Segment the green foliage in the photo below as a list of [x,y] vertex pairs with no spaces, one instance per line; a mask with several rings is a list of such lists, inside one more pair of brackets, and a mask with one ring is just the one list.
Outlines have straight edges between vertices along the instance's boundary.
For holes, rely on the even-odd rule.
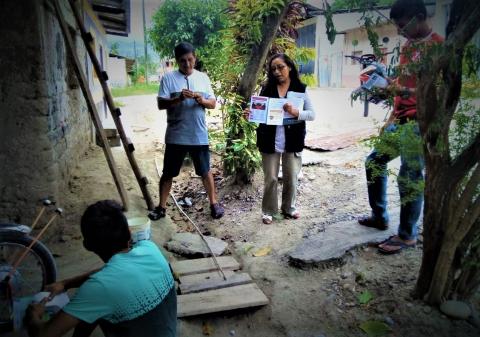
[[135,85],[124,87],[126,88],[111,88],[111,92],[113,97],[122,97],[127,96],[142,95],[153,94],[158,93],[158,84],[148,84],[150,85],[142,84],[133,84]]
[[335,0],[331,6],[333,10],[352,9],[364,8],[366,6],[387,6],[392,5],[395,0]]
[[368,303],[374,298],[372,293],[368,290],[367,290],[363,292],[358,296],[359,303],[362,304],[366,304]]
[[379,337],[387,335],[391,330],[389,326],[382,322],[376,321],[366,321],[359,326],[361,330],[362,330],[370,337]]
[[308,87],[316,87],[318,86],[317,79],[314,74],[301,74],[300,77],[301,81]]
[[195,48],[202,48],[209,44],[210,39],[214,38],[220,30],[224,29],[226,25],[226,18],[225,11],[227,7],[227,0],[166,0],[152,18],[152,27],[149,32],[149,39],[156,51],[163,57],[173,57],[174,46],[183,41],[189,42],[193,44]]
[[110,53],[117,55],[119,55],[119,43],[117,42],[115,42],[110,45]]
[[265,0],[261,1],[255,0],[233,0],[230,12],[230,18],[231,22],[230,27],[236,33],[235,36],[236,40],[239,45],[239,51],[243,54],[248,54],[252,47],[254,45],[260,42],[262,38],[262,34],[261,30],[262,24],[265,18],[272,14],[281,12],[287,2],[286,0]]
[[[150,57],[147,57],[147,62],[145,62],[145,58],[146,57],[142,56],[136,59],[136,61],[135,65],[133,69],[133,74],[131,75],[131,79],[132,83],[137,84],[142,83],[144,82],[146,77],[152,75],[156,74],[156,71],[159,65],[156,62],[152,61]],[[145,73],[145,65],[146,63],[147,67],[148,74]]]
[[[422,164],[418,159],[423,156],[423,147],[422,138],[419,136],[418,125],[415,121],[411,121],[401,125],[396,125],[397,129],[394,131],[388,130],[388,128],[377,136],[373,137],[366,141],[369,146],[375,148],[379,154],[387,156],[391,158],[395,158],[402,154],[404,160],[410,168],[420,169]],[[398,180],[402,185],[405,190],[405,197],[401,199],[404,203],[409,202],[417,198],[419,194],[423,192],[424,186],[424,182],[413,181],[406,177],[402,177],[389,170],[386,174],[396,175]],[[369,162],[367,168],[372,170],[372,176],[375,178],[383,174],[383,168],[377,165],[373,162]]]
[[228,104],[224,105],[225,117],[225,140],[228,147],[224,157],[224,168],[227,174],[232,175],[236,173],[238,169],[244,171],[248,177],[252,177],[255,171],[260,166],[261,158],[256,146],[256,125],[245,120],[242,115],[243,110],[242,107],[243,98],[235,94],[231,94],[226,97]]
[[293,52],[292,59],[299,63],[306,63],[312,60],[315,60],[316,56],[316,52],[315,48],[300,47],[296,48],[295,48]]
[[325,3],[324,10],[325,8],[324,16],[325,14],[326,24],[326,31],[327,37],[330,43],[333,44],[335,40],[337,33],[333,21],[333,11],[329,3]]

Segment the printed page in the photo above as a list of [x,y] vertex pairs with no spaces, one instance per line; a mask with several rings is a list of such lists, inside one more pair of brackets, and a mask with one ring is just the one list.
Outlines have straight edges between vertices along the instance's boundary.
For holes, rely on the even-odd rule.
[[280,99],[270,98],[269,100],[268,109],[267,120],[266,124],[271,125],[283,125],[284,113],[283,106],[287,101],[287,99]]
[[[303,97],[288,97],[288,93],[287,95],[286,102],[284,103],[288,103],[287,102],[292,104],[294,108],[298,109],[299,111],[303,111],[304,101]],[[295,118],[295,117],[286,112],[284,112],[284,118]]]
[[269,100],[268,97],[258,96],[252,96],[251,98],[250,109],[250,113],[248,121],[250,122],[261,123],[266,123],[267,121],[267,112]]

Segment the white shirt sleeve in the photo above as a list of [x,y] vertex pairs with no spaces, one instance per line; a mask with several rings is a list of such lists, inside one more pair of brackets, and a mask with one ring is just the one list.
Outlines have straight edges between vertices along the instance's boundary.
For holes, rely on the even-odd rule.
[[315,120],[315,113],[313,105],[311,101],[308,92],[308,88],[305,92],[304,97],[304,110],[299,112],[298,120],[311,121]]
[[215,95],[212,87],[211,82],[208,76],[205,73],[206,89],[206,98],[209,99],[214,98],[215,100]]
[[164,77],[163,75],[160,85],[158,95],[158,97],[166,99],[170,99],[171,92],[169,87],[167,77],[169,77],[165,75]]

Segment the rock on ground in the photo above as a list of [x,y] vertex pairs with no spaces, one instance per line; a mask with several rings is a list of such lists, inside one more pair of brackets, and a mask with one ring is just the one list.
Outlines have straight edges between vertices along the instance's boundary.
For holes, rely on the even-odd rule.
[[302,242],[292,251],[288,255],[291,262],[296,265],[302,266],[319,264],[340,259],[349,250],[357,246],[369,243],[375,243],[380,242],[397,233],[398,223],[398,212],[395,212],[394,216],[391,215],[389,229],[384,231],[379,230],[362,226],[358,224],[357,220],[339,222],[328,226],[325,231],[310,237]]
[[[184,233],[176,233],[169,242],[166,243],[165,246],[167,250],[182,255],[201,255],[211,256],[210,252],[206,246],[205,242],[201,238],[198,234]],[[217,256],[224,254],[227,247],[227,243],[219,239],[212,237],[206,237],[205,238],[214,254]]]
[[468,304],[460,301],[451,300],[449,301],[443,302],[440,307],[440,309],[444,314],[453,318],[460,319],[468,319],[472,312]]

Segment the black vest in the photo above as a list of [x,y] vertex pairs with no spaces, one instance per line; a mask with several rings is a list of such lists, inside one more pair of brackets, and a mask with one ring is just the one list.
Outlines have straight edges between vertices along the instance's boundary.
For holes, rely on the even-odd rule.
[[[303,151],[306,132],[306,124],[304,120],[299,123],[284,126],[285,130],[285,152],[299,152]],[[260,124],[257,130],[257,146],[260,152],[265,153],[275,153],[275,145],[276,125],[272,125]],[[261,91],[260,96],[264,96],[272,98],[280,98],[278,94],[277,86],[275,86],[268,88],[268,86]],[[306,89],[306,86],[302,84],[295,84],[291,83],[288,90],[291,91],[305,93]]]

